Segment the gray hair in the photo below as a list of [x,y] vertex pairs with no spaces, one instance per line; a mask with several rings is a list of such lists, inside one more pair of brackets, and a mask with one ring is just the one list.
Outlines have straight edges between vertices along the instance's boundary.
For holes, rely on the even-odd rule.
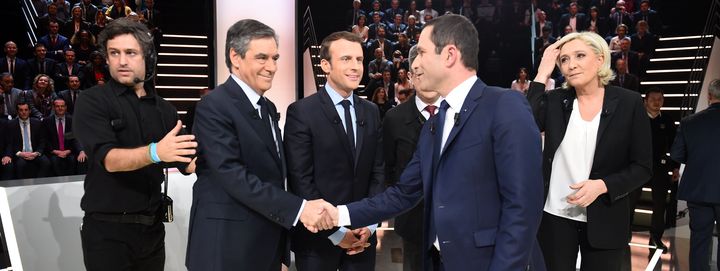
[[720,99],[720,79],[716,79],[712,81],[711,81],[708,88],[708,95],[715,99]]
[[225,48],[225,62],[230,72],[232,73],[232,63],[230,57],[230,49],[232,49],[244,59],[250,43],[253,39],[273,38],[278,45],[278,37],[272,28],[256,20],[250,19],[244,19],[237,22],[230,27],[227,32]]
[[412,64],[417,56],[418,55],[417,50],[417,45],[414,45],[410,48],[409,52],[408,57],[409,55],[409,62],[410,70],[412,70]]

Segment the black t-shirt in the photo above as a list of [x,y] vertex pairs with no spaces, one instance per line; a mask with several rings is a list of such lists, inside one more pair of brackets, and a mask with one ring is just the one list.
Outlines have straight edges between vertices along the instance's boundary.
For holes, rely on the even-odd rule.
[[73,132],[82,145],[88,157],[88,171],[84,182],[85,193],[81,202],[82,209],[87,213],[129,213],[153,215],[159,208],[162,195],[161,187],[164,177],[161,164],[152,164],[137,170],[125,172],[108,172],[104,167],[104,160],[108,152],[114,148],[135,148],[148,145],[152,142],[157,142],[174,127],[177,120],[177,111],[171,104],[149,91],[146,96],[138,98],[133,89],[120,84],[112,79],[102,86],[96,86],[85,91],[79,96],[75,108]]

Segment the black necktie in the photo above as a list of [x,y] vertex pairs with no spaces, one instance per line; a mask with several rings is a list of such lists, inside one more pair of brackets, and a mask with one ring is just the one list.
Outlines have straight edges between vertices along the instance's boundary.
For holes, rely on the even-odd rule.
[[344,109],[345,122],[347,138],[351,148],[353,158],[355,157],[356,151],[355,141],[354,134],[354,130],[351,113],[350,110],[350,106],[351,104],[349,100],[344,100],[340,102]]
[[270,121],[272,121],[268,108],[265,97],[261,97],[258,101],[257,103],[260,107],[261,115],[261,121],[263,124],[264,129],[266,133],[266,137],[275,145],[276,150],[276,152],[278,147],[277,143],[274,138],[271,125],[270,126]]
[[623,86],[624,84],[624,74],[621,74],[619,79],[620,83],[620,86]]
[[14,64],[15,60],[14,59],[10,59],[12,60],[8,60],[10,61],[9,68],[9,72],[14,75]]

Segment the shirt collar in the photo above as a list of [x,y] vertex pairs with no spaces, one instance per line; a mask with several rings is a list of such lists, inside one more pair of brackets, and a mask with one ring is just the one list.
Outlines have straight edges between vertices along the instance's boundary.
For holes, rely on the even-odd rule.
[[[339,105],[342,100],[346,100],[341,95],[330,86],[330,84],[325,84],[325,87],[328,94],[333,103],[333,105]],[[355,107],[354,106],[354,99],[352,99],[352,95],[346,99],[350,101],[351,106]]]
[[261,97],[257,92],[235,75],[231,73],[231,78],[239,85],[251,103],[255,108],[257,108],[257,104]]
[[473,75],[467,79],[457,86],[450,91],[448,95],[444,99],[446,100],[450,107],[457,111],[462,107],[464,101],[470,90],[477,80],[477,76]]

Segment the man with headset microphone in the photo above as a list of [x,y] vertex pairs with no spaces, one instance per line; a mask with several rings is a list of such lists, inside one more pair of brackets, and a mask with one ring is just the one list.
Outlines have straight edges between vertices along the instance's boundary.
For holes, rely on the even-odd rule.
[[196,143],[193,135],[178,135],[182,127],[174,107],[156,94],[147,82],[152,79],[156,60],[153,44],[153,38],[144,24],[130,19],[123,18],[112,21],[99,35],[98,40],[101,53],[105,55],[112,78],[105,84],[88,89],[78,99],[76,106],[73,132],[85,149],[88,157],[88,171],[84,183],[85,193],[80,204],[85,213],[81,230],[81,238],[86,270],[163,270],[165,260],[163,220],[167,220],[167,204],[160,187],[163,182],[163,167],[178,164],[182,171],[193,172],[192,166],[185,168],[195,154]]

